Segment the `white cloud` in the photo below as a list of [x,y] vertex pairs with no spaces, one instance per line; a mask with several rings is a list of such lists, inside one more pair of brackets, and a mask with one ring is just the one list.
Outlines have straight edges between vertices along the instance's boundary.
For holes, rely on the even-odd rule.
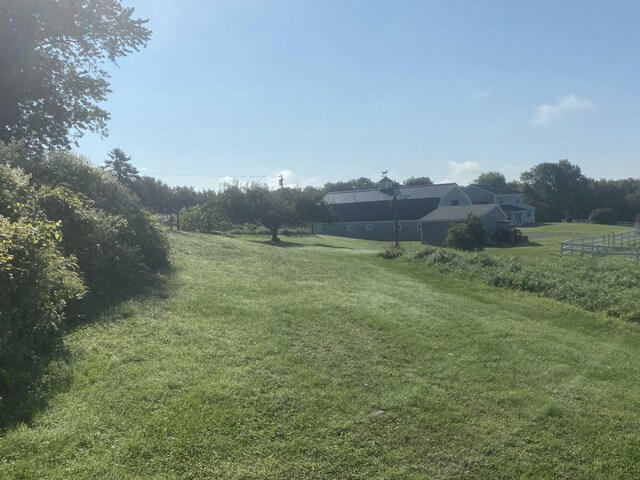
[[578,96],[574,94],[569,94],[564,96],[557,96],[554,103],[548,104],[543,104],[537,107],[532,120],[533,126],[545,126],[554,120],[568,113],[574,113],[586,111],[593,109],[595,105],[591,100],[584,96]]
[[452,182],[464,185],[470,183],[474,177],[476,177],[479,172],[480,166],[479,162],[473,161],[468,161],[464,162],[448,162],[450,171],[446,179],[443,180],[439,183],[450,183]]

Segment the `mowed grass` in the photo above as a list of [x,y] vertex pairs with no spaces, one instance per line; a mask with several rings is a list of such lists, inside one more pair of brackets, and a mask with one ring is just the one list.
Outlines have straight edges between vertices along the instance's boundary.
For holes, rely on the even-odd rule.
[[529,237],[529,243],[520,244],[506,247],[492,247],[487,250],[491,253],[522,256],[529,257],[546,256],[551,255],[556,256],[560,256],[560,245],[561,241],[587,236],[606,234],[616,232],[622,232],[632,230],[628,227],[609,225],[588,224],[580,223],[544,223],[526,227],[521,227],[522,233]]
[[27,424],[16,424],[0,435],[0,479],[145,478],[636,478],[640,477],[640,332],[637,326],[540,298],[482,286],[433,273],[417,263],[388,261],[375,257],[375,243],[329,237],[292,239],[287,248],[270,246],[261,237],[237,239],[193,234],[172,234],[174,273],[168,280],[165,292],[152,298],[132,300],[104,314],[100,321],[76,330],[65,337],[69,356],[50,365],[49,375],[60,386],[51,392],[48,405]]

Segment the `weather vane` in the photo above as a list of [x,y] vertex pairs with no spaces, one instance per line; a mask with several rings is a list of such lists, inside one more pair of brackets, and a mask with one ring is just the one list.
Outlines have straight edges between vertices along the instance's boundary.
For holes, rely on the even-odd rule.
[[384,170],[383,172],[382,170],[382,175],[383,177],[387,175],[388,174],[388,170]]

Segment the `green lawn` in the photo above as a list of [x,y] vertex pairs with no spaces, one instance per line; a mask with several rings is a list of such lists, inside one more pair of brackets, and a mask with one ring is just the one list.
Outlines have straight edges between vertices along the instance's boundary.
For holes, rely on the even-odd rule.
[[529,236],[529,243],[504,248],[493,248],[489,249],[490,253],[516,255],[532,257],[542,255],[560,255],[560,242],[568,239],[607,233],[628,231],[630,228],[626,227],[607,225],[568,223],[550,223],[548,224],[538,224],[533,226],[521,228],[523,235]]
[[383,260],[374,255],[379,243],[327,237],[292,238],[286,248],[263,244],[263,237],[237,239],[175,232],[171,236],[175,272],[156,296],[128,301],[66,337],[67,355],[51,364],[42,384],[53,385],[46,405],[27,423],[16,424],[0,435],[0,479],[240,478],[640,478],[640,326],[524,294],[482,286],[430,272],[417,262]]

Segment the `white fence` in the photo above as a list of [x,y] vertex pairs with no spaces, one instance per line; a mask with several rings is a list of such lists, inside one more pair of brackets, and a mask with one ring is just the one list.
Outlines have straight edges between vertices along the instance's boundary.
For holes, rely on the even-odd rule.
[[640,247],[639,243],[640,235],[640,226],[636,225],[634,230],[618,233],[610,233],[583,237],[562,241],[560,247],[561,255],[568,256],[575,254],[588,254],[602,256],[633,256],[640,262]]

